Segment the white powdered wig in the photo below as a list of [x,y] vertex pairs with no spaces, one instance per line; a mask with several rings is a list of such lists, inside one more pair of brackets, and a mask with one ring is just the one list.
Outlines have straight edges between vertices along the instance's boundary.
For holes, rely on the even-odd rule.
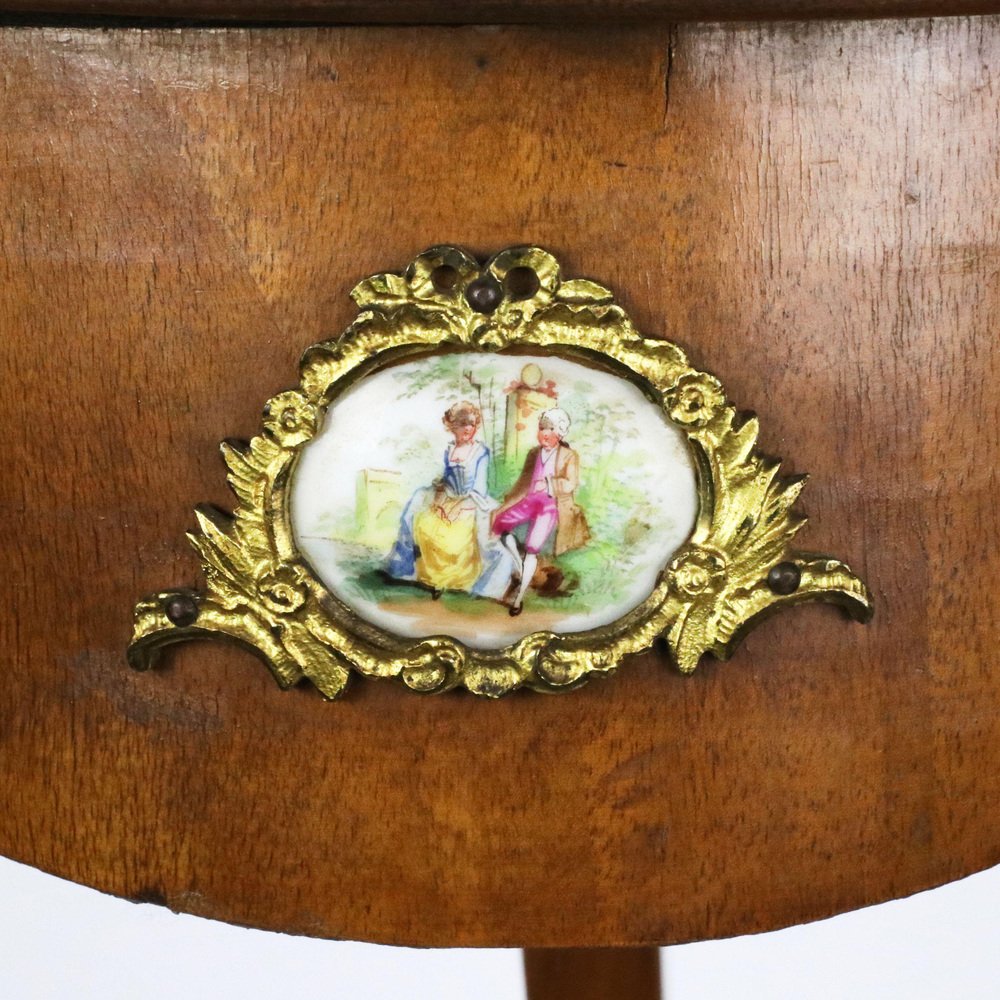
[[553,408],[544,411],[540,414],[539,421],[539,427],[545,427],[546,424],[557,432],[561,438],[566,438],[571,424],[571,420],[568,414],[562,408]]

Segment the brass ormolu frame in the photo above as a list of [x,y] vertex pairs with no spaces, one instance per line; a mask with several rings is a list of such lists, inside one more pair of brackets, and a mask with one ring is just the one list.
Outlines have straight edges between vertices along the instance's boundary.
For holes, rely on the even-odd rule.
[[[779,477],[778,463],[756,453],[757,419],[740,420],[714,376],[690,368],[681,349],[668,341],[642,338],[607,289],[587,280],[563,280],[555,257],[536,247],[504,249],[482,267],[456,247],[435,247],[417,256],[403,275],[381,274],[361,282],[352,292],[360,315],[342,337],[312,346],[303,355],[299,388],[276,395],[264,408],[263,432],[242,449],[223,443],[229,483],[240,501],[231,518],[209,508],[197,509],[198,530],[188,535],[201,558],[207,584],[204,591],[176,590],[154,594],[138,603],[128,661],[139,670],[152,666],[161,647],[196,636],[219,634],[243,642],[263,656],[282,688],[307,677],[329,699],[343,694],[352,670],[371,677],[397,677],[415,691],[438,692],[460,685],[477,694],[495,698],[523,685],[550,691],[576,687],[592,675],[612,673],[626,656],[648,648],[663,635],[679,670],[690,673],[706,651],[727,659],[745,631],[763,616],[804,601],[833,601],[859,621],[869,620],[873,607],[866,587],[843,562],[789,548],[806,519],[791,510],[805,479]],[[634,381],[685,433],[697,466],[699,510],[693,534],[665,567],[651,595],[613,624],[582,633],[535,632],[500,650],[477,650],[447,636],[403,640],[364,621],[323,586],[296,548],[289,518],[289,488],[297,457],[319,427],[327,407],[347,387],[387,363],[439,350],[493,352],[511,349],[524,353],[552,353],[603,365]],[[519,295],[515,278],[532,279]]]

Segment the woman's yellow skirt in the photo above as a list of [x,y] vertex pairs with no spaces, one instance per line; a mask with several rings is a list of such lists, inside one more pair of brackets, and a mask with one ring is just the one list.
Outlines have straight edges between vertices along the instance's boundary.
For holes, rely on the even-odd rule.
[[483,569],[477,543],[475,511],[457,509],[461,503],[445,503],[433,504],[416,515],[413,528],[414,541],[420,552],[415,564],[416,576],[419,581],[435,589],[469,590]]

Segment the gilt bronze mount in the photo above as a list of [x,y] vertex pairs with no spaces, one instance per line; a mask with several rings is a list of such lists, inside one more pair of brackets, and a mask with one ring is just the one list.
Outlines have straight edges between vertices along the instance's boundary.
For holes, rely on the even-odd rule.
[[[206,587],[158,592],[137,603],[129,661],[136,669],[148,669],[165,646],[202,635],[230,637],[260,653],[283,688],[307,678],[329,699],[343,695],[352,673],[399,680],[418,692],[441,692],[458,686],[495,698],[523,686],[550,692],[575,688],[595,674],[606,675],[662,637],[678,670],[691,673],[706,652],[725,660],[751,625],[781,608],[808,601],[834,601],[859,622],[871,618],[868,589],[844,562],[791,547],[806,518],[793,510],[805,477],[782,477],[778,462],[757,453],[758,421],[738,415],[716,377],[691,367],[677,344],[640,335],[608,289],[588,280],[564,279],[554,256],[534,246],[503,250],[482,266],[458,248],[437,246],[419,255],[402,274],[385,273],[364,280],[351,292],[360,314],[342,336],[310,346],[302,357],[299,386],[266,402],[261,433],[245,446],[221,446],[238,504],[232,516],[201,506],[189,537],[201,560]],[[446,405],[444,475],[419,483],[408,470],[429,462],[440,420],[413,421],[437,400]],[[677,500],[666,501],[644,476],[675,445],[679,449],[663,475],[678,480]],[[361,400],[398,425],[378,438],[359,417]],[[682,480],[692,483],[689,524]]]

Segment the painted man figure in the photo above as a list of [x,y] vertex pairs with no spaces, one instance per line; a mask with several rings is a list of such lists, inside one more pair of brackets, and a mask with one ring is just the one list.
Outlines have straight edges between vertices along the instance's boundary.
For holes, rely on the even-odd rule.
[[[590,538],[589,528],[583,513],[574,501],[574,493],[579,484],[579,455],[564,441],[570,426],[570,418],[564,410],[554,407],[539,415],[538,446],[529,451],[521,474],[494,517],[493,529],[513,558],[515,567],[520,573],[520,583],[509,613],[513,616],[521,613],[524,597],[537,567],[538,554],[555,530],[555,555],[583,546]],[[523,560],[512,532],[518,525],[528,525]]]

